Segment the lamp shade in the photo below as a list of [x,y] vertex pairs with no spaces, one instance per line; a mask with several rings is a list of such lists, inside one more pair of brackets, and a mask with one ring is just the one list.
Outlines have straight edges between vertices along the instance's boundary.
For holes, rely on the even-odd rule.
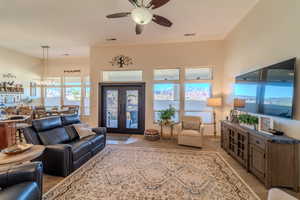
[[245,99],[234,99],[234,107],[237,108],[244,108],[246,104],[246,103]]
[[222,98],[209,98],[207,101],[207,106],[212,107],[218,107],[222,106]]

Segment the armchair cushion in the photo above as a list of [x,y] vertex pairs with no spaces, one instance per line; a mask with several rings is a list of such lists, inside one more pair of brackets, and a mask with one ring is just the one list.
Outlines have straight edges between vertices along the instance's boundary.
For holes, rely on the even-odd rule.
[[184,130],[182,131],[181,131],[180,135],[185,136],[197,137],[201,136],[201,133],[199,131],[193,130]]
[[26,182],[18,184],[17,184],[6,189],[0,191],[0,199],[3,200],[40,200],[41,198],[41,192],[36,182]]
[[26,200],[38,200],[42,198],[42,185],[43,167],[41,162],[34,162],[32,163],[24,164],[19,166],[15,166],[11,168],[4,170],[0,171],[0,186],[2,189],[0,192],[0,199],[3,200],[19,199]]

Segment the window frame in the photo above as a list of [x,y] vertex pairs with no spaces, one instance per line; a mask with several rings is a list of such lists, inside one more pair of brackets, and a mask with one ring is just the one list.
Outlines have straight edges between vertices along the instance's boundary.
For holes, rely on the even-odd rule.
[[[179,97],[178,102],[179,100],[179,110],[176,110],[176,111],[178,114],[178,122],[174,122],[177,124],[179,124],[181,121],[181,116],[182,108],[181,110],[182,103],[181,99],[182,89],[181,83],[182,75],[182,70],[180,67],[174,68],[169,67],[167,68],[156,68],[152,70],[152,107],[152,118],[153,124],[158,124],[159,122],[155,120],[155,113],[158,112],[158,111],[154,109],[154,100],[155,102],[154,95],[154,85],[157,84],[178,84],[179,86]],[[155,70],[168,70],[170,69],[174,69],[179,70],[179,80],[155,80]]]
[[[144,79],[144,70],[140,69],[117,69],[115,70],[105,70],[101,71],[100,76],[101,74],[101,79],[103,83],[115,83],[130,82],[142,82]],[[130,71],[128,72],[133,71],[138,71],[142,73],[141,76],[141,80],[127,81],[122,80],[120,81],[105,81],[104,78],[104,73],[107,72],[123,72],[126,71],[126,72]]]
[[[90,80],[90,76],[85,74],[86,75],[71,75],[51,76],[47,76],[44,78],[45,80],[49,79],[58,78],[60,79],[60,85],[50,85],[44,86],[42,90],[43,92],[42,96],[43,98],[43,105],[45,105],[46,93],[46,89],[49,88],[59,88],[61,89],[60,100],[60,105],[56,105],[58,106],[62,106],[65,105],[66,91],[67,88],[80,88],[81,92],[80,95],[80,102],[79,100],[80,106],[80,115],[83,116],[90,116],[91,112],[90,107],[91,109],[91,94],[89,97],[89,112],[88,110],[89,115],[85,115],[86,111],[85,109],[88,108],[84,106],[84,98],[86,98],[86,88],[90,88],[90,95],[92,86]],[[66,85],[66,77],[76,77],[80,78],[80,84],[78,85]],[[88,80],[90,81],[85,81]],[[53,106],[48,106],[51,107]]]
[[[213,68],[208,66],[204,67],[198,67],[194,66],[192,67],[188,67],[184,68],[184,81],[213,81],[214,77],[213,78],[214,72]],[[186,74],[187,76],[187,70],[190,69],[209,69],[210,73],[210,78],[208,79],[187,79]]]

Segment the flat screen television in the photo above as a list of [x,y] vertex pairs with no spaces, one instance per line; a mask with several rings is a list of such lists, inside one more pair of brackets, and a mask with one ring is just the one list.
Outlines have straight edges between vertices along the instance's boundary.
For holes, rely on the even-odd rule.
[[234,107],[238,110],[247,112],[280,117],[292,119],[293,117],[296,86],[296,58],[295,58],[276,64],[251,72],[241,75],[236,77],[235,89],[235,99],[244,99],[246,104],[242,107]]

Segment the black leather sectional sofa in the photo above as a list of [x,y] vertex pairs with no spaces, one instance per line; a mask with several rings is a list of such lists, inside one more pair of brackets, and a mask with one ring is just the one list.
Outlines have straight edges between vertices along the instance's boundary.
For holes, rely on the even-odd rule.
[[44,172],[51,175],[60,176],[67,176],[104,148],[106,144],[106,128],[94,128],[93,131],[97,134],[79,140],[79,136],[75,129],[72,125],[74,124],[81,123],[78,115],[68,115],[66,116],[60,116],[41,119],[32,121],[32,126],[24,129],[24,136],[27,142],[36,145],[44,145],[46,148],[40,160],[43,162],[44,168]]
[[0,199],[3,200],[42,200],[42,186],[43,168],[41,162],[34,162],[6,169],[0,171]]

